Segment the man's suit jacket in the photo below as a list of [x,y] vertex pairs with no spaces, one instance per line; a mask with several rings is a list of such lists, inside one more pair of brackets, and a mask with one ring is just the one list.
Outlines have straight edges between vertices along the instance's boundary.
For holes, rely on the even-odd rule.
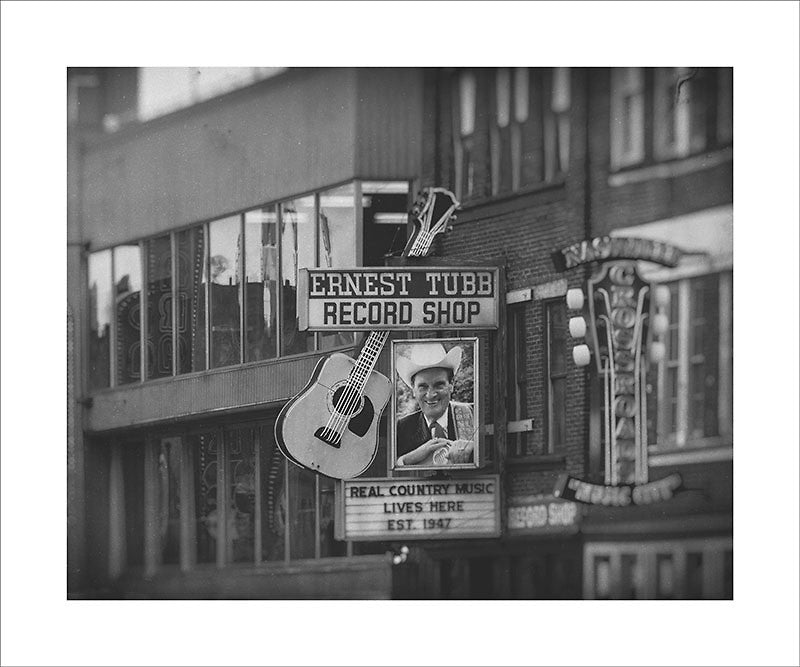
[[[397,457],[401,456],[415,449],[432,438],[423,413],[419,410],[397,421],[396,435]],[[447,428],[448,438],[455,441],[459,436],[454,420],[453,413],[454,406],[471,412],[471,405],[464,403],[457,403],[452,401],[448,407],[448,424]]]

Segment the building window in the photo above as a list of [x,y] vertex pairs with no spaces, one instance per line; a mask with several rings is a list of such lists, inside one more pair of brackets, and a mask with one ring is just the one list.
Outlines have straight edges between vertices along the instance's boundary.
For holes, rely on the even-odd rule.
[[[357,223],[356,219],[357,209],[355,198],[355,184],[351,183],[337,188],[320,193],[318,222],[319,250],[318,267],[327,268],[354,266],[358,265],[356,237]],[[329,349],[355,343],[354,332],[320,332],[318,340],[318,349]]]
[[[513,80],[509,68],[498,68],[495,73],[494,116],[494,122],[491,128],[491,142],[492,191],[493,195],[514,189],[515,183],[518,188],[518,177],[515,178],[515,167],[518,168],[520,148],[514,145],[519,141],[519,131],[517,123],[511,123],[512,94],[512,80],[516,83],[516,76]],[[518,128],[515,133],[514,127]]]
[[633,543],[600,543],[586,544],[584,552],[585,586],[584,599],[732,599],[733,563],[732,541],[731,537],[705,538],[695,539]]
[[210,346],[211,368],[221,367],[241,363],[240,349],[241,331],[240,314],[240,297],[241,271],[243,244],[241,236],[241,216],[234,216],[209,223],[209,264]]
[[[525,320],[526,310],[523,303],[509,307],[507,313],[507,360],[506,364],[507,372],[507,421],[515,421],[523,419],[528,415],[527,401],[528,387],[526,332]],[[513,456],[522,456],[528,454],[528,432],[507,433],[507,452]]]
[[170,235],[149,240],[144,244],[147,261],[147,279],[146,350],[147,379],[171,376],[173,359],[172,335],[173,329],[172,306],[172,252]]
[[[522,187],[556,180],[567,172],[569,159],[571,93],[570,68],[535,69],[521,68],[498,68],[494,75],[493,120],[490,130],[491,177],[493,195],[518,190]],[[533,114],[531,107],[532,96],[534,101]]]
[[89,384],[91,388],[101,388],[109,386],[111,355],[111,324],[113,312],[112,287],[112,254],[110,250],[90,254],[88,259],[89,309],[90,318],[89,325]]
[[677,281],[669,284],[671,294],[668,332],[665,336],[666,357],[658,366],[658,408],[657,445],[664,448],[723,444],[729,441],[732,431],[732,273],[726,272]]
[[246,294],[245,361],[257,361],[277,357],[278,286],[279,282],[278,223],[277,208],[273,205],[246,212],[244,216],[245,232],[245,265],[246,269],[245,286]]
[[141,363],[141,301],[142,279],[141,251],[138,244],[130,244],[113,248],[113,261],[115,304],[114,332],[115,336],[115,364],[116,372],[112,375],[115,379],[115,384],[120,385],[142,380]]
[[[325,349],[355,345],[361,334],[300,332],[297,310],[297,277],[301,268],[383,265],[387,255],[400,253],[405,247],[408,229],[408,181],[355,182],[288,201],[270,203],[246,212],[131,244],[91,253],[88,259],[88,373],[91,389],[97,389]],[[142,298],[143,273],[148,290]]]
[[719,68],[717,72],[717,142],[722,145],[729,144],[733,138],[733,68]]
[[617,169],[641,162],[644,158],[644,72],[642,68],[614,68],[611,72],[611,169]]
[[466,71],[461,73],[457,81],[457,93],[455,103],[456,112],[454,116],[455,123],[454,130],[455,144],[454,148],[455,158],[455,196],[461,201],[472,196],[474,192],[475,161],[474,146],[476,119],[477,85],[476,75],[472,72]]
[[552,68],[549,90],[549,103],[547,112],[545,116],[545,181],[549,182],[568,171],[570,140],[570,119],[571,97],[570,68]]
[[654,159],[661,160],[687,156],[690,151],[690,132],[692,85],[687,68],[656,68],[654,74],[654,139]]
[[547,452],[552,453],[566,442],[566,376],[567,325],[566,308],[562,299],[546,304],[547,348]]
[[297,282],[299,269],[316,267],[316,228],[315,197],[308,196],[281,204],[281,252],[282,298],[283,307],[282,318],[282,334],[281,355],[290,355],[313,350],[313,334],[299,330],[299,320],[297,312]]
[[206,238],[204,225],[181,231],[176,234],[177,244],[177,317],[177,335],[178,374],[200,371],[206,369],[206,287],[208,280],[208,262]]
[[615,68],[611,70],[610,134],[611,140],[610,164],[612,170],[658,162],[679,159],[728,146],[732,140],[732,70],[728,68],[700,68],[673,67],[669,68]]

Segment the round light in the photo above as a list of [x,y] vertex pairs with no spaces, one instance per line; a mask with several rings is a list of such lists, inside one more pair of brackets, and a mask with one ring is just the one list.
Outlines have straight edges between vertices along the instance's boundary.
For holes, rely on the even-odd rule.
[[666,354],[666,345],[662,342],[658,341],[651,343],[649,350],[649,358],[652,363],[659,363],[665,358]]
[[590,351],[588,346],[584,344],[573,347],[573,359],[576,365],[580,367],[586,366],[590,363],[591,357]]
[[662,335],[667,331],[669,323],[668,317],[662,313],[658,313],[653,316],[651,323],[653,333],[659,336]]
[[584,302],[584,295],[581,289],[576,288],[567,290],[566,299],[568,308],[577,310],[583,308]]
[[570,318],[569,323],[569,329],[570,335],[574,338],[581,338],[585,336],[586,332],[586,322],[584,318],[580,316]]
[[657,285],[654,290],[654,296],[655,302],[658,307],[667,307],[669,304],[671,299],[671,295],[670,291],[668,287],[664,285]]

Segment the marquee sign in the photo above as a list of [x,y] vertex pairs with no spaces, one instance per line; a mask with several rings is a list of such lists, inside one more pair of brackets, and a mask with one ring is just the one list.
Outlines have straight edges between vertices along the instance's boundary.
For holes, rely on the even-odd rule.
[[341,482],[336,522],[337,539],[367,541],[496,537],[500,535],[500,491],[498,474],[460,479],[435,480],[430,478],[389,478],[348,480]]
[[588,483],[567,475],[561,475],[556,486],[555,495],[566,500],[573,500],[586,504],[619,507],[631,505],[647,505],[657,502],[668,500],[682,488],[683,482],[679,473],[672,473],[666,477],[640,485],[631,485],[611,486]]
[[341,269],[300,269],[298,281],[298,309],[300,329],[313,331],[334,330],[388,330],[402,328],[490,329],[498,328],[498,269],[494,267],[406,267],[345,268]]
[[553,254],[553,260],[557,270],[562,271],[581,265],[597,262],[626,259],[649,261],[670,267],[676,267],[684,253],[678,248],[669,244],[653,240],[630,237],[611,237],[605,236],[579,242],[561,249]]

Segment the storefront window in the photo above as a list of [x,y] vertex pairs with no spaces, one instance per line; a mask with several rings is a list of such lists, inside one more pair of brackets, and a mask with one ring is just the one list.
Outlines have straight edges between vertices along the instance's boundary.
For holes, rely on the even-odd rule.
[[114,264],[115,315],[116,337],[116,384],[120,385],[141,380],[141,340],[140,342],[142,272],[140,246],[132,244],[115,247],[113,256]]
[[246,326],[245,361],[257,361],[277,357],[278,267],[277,214],[275,205],[245,213],[245,257],[246,277],[245,281],[246,295]]
[[313,268],[315,264],[315,208],[313,195],[281,204],[281,269],[283,310],[282,315],[282,355],[291,355],[313,350],[314,334],[300,331],[297,310],[297,276],[300,268]]
[[254,562],[255,512],[255,453],[252,428],[246,428],[225,431],[228,479],[228,501],[227,562]]
[[158,519],[161,562],[165,564],[175,564],[179,563],[180,539],[180,473],[181,439],[177,437],[161,439],[157,446],[158,492]]
[[122,463],[122,476],[124,492],[125,544],[126,563],[129,568],[136,568],[142,566],[144,561],[144,533],[145,529],[144,510],[145,505],[144,498],[144,441],[125,441],[120,444]]
[[316,490],[316,475],[294,465],[289,465],[289,490],[288,513],[290,524],[290,559],[315,558]]
[[240,363],[240,272],[242,246],[240,216],[232,216],[209,224],[209,253],[211,332],[211,367],[215,368]]
[[187,437],[188,446],[193,449],[194,474],[195,526],[198,563],[213,563],[216,559],[217,529],[217,518],[218,514],[217,497],[218,444],[215,435],[211,433],[204,433]]
[[273,430],[268,426],[260,426],[257,431],[259,452],[260,482],[256,489],[261,511],[261,560],[266,561],[282,561],[286,558],[285,547],[286,523],[287,522],[285,485],[286,481],[287,460],[280,452],[274,442]]
[[150,240],[146,243],[147,265],[147,322],[146,327],[147,339],[147,379],[171,376],[173,355],[172,344],[172,293],[171,240],[169,235]]
[[320,498],[319,503],[319,531],[320,557],[342,556],[346,555],[346,542],[334,540],[335,488],[336,482],[332,479],[320,476],[319,483]]
[[110,381],[111,323],[113,311],[112,306],[112,279],[111,250],[89,254],[88,265],[89,299],[89,381],[92,388],[108,387]]
[[178,374],[206,370],[206,296],[207,274],[206,247],[204,226],[197,226],[177,233],[177,277],[178,329]]

